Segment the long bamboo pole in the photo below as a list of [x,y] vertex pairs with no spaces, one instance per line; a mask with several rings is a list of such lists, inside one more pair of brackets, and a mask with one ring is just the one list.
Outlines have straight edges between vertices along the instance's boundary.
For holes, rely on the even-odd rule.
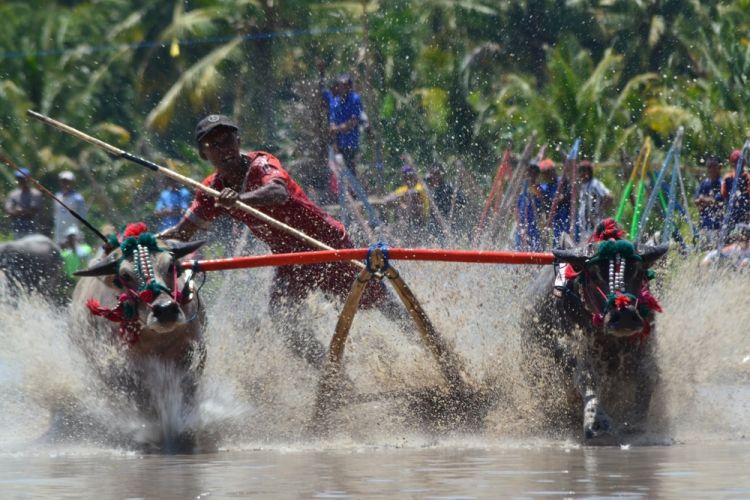
[[[183,261],[182,266],[186,269],[195,269],[199,271],[214,271],[273,266],[317,264],[366,258],[369,250],[365,248],[357,249],[343,249],[330,251],[318,251],[238,257],[208,260]],[[388,259],[396,260],[458,262],[480,264],[548,265],[554,263],[554,255],[550,253],[538,252],[482,251],[431,249],[388,248]]]
[[[70,126],[32,110],[27,110],[28,115],[42,122],[102,149],[113,156],[131,161],[147,168],[152,171],[160,173],[194,189],[202,191],[216,198],[220,197],[220,192],[197,181],[150,161],[134,155],[105,142],[95,138]],[[241,202],[236,202],[235,207],[271,226],[295,237],[316,248],[323,250],[337,250],[321,242],[292,227],[287,225],[248,205]],[[357,261],[352,261],[352,265],[361,269],[365,268],[364,263]]]

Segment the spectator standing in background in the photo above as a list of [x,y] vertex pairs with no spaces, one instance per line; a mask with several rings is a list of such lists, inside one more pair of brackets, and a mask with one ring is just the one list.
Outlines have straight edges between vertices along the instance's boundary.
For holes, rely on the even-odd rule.
[[700,218],[699,230],[700,232],[700,246],[705,249],[713,247],[717,244],[719,233],[723,219],[724,211],[724,200],[722,196],[721,161],[718,157],[713,156],[706,162],[707,176],[701,182],[694,198],[694,201],[699,210]]
[[[76,180],[73,172],[66,170],[57,175],[60,185],[60,191],[56,193],[56,197],[81,216],[85,217],[87,212],[85,201],[82,195],[73,188]],[[61,244],[65,241],[69,228],[74,227],[79,230],[77,219],[66,209],[58,203],[53,203],[54,217],[54,238],[56,243]]]
[[367,120],[360,95],[352,89],[353,84],[351,75],[345,73],[340,75],[334,80],[331,90],[331,95],[326,97],[329,103],[329,116],[330,130],[332,134],[335,148],[343,157],[346,168],[356,176],[356,158],[359,151],[360,135],[360,126],[367,126]]
[[419,241],[424,235],[430,216],[429,198],[424,185],[419,180],[414,167],[409,164],[404,164],[402,171],[403,184],[398,187],[382,201],[385,208],[395,208],[397,224],[401,225],[408,233],[405,237],[405,241]]
[[560,244],[561,234],[569,232],[570,222],[570,189],[569,184],[561,178],[557,176],[556,166],[553,160],[546,158],[539,162],[540,174],[539,191],[542,211],[546,218],[546,228],[552,228],[553,244],[553,248],[558,248]]
[[537,182],[539,177],[540,169],[537,163],[530,163],[528,167],[527,175],[522,192],[520,194],[514,212],[516,221],[515,246],[517,250],[532,251],[540,251],[543,249],[538,223],[539,215],[541,204]]
[[5,213],[11,218],[11,228],[13,233],[14,239],[19,239],[27,235],[35,233],[39,231],[38,224],[38,217],[43,205],[42,194],[36,189],[30,186],[30,182],[26,177],[30,175],[30,171],[26,168],[21,168],[14,174],[19,187],[10,192],[7,197],[4,206]]
[[734,150],[729,157],[731,170],[724,176],[721,191],[722,196],[725,204],[726,210],[731,210],[731,214],[728,231],[732,231],[736,224],[750,222],[750,173],[743,167],[737,187],[736,197],[733,204],[730,207],[729,200],[735,179],[737,162],[739,161],[741,154],[740,150]]
[[70,225],[66,231],[64,240],[60,243],[61,253],[66,274],[70,280],[77,281],[78,278],[72,274],[79,270],[85,269],[89,261],[93,255],[93,250],[81,237],[80,231],[76,225]]
[[[455,230],[459,228],[458,224],[464,223],[464,213],[467,203],[466,196],[445,178],[447,174],[445,165],[438,163],[433,165],[425,179],[426,182],[432,195],[432,199],[440,213],[446,220],[450,226],[451,230]],[[439,225],[433,218],[430,222],[434,227],[433,233],[438,233]]]
[[584,160],[579,163],[578,168],[580,180],[578,198],[577,231],[579,236],[578,241],[586,240],[592,233],[604,216],[605,211],[611,206],[613,198],[609,189],[598,179],[594,178],[593,167],[593,163],[588,160]]
[[189,208],[192,201],[192,193],[186,188],[179,185],[174,179],[166,178],[166,188],[161,192],[155,208],[155,215],[160,216],[159,231],[163,231],[176,225],[180,220],[184,212]]

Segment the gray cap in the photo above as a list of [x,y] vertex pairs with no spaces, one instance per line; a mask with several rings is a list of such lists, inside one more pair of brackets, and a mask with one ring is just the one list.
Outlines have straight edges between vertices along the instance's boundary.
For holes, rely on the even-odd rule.
[[225,127],[238,130],[238,127],[233,120],[224,115],[212,114],[204,118],[197,124],[195,134],[196,142],[199,142],[214,129],[218,127]]

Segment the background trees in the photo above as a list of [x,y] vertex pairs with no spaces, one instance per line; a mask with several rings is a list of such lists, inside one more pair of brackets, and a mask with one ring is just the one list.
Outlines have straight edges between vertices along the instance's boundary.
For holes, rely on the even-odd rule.
[[[147,215],[158,184],[145,181],[139,168],[112,161],[100,152],[25,118],[25,108],[37,109],[126,148],[175,165],[188,175],[201,176],[208,168],[197,159],[191,141],[194,122],[209,111],[231,114],[242,124],[244,145],[270,149],[300,170],[319,160],[319,122],[315,117],[318,60],[325,64],[327,77],[342,71],[353,72],[367,104],[375,135],[364,146],[364,163],[371,165],[382,157],[387,175],[395,176],[399,153],[409,151],[420,163],[461,157],[476,173],[491,175],[508,138],[519,144],[534,130],[542,143],[568,143],[581,135],[585,154],[601,161],[617,157],[620,147],[632,152],[647,134],[663,145],[679,124],[686,126],[687,158],[697,162],[707,154],[723,155],[743,141],[749,126],[745,111],[750,104],[750,2],[698,2],[685,0],[603,1],[532,0],[509,2],[482,0],[362,0],[346,1],[198,0],[162,2],[143,0],[6,1],[0,7],[4,25],[0,38],[0,148],[21,162],[32,166],[37,176],[54,187],[56,173],[67,167],[81,173],[82,184],[104,222]],[[3,193],[12,188],[12,174],[1,169]]]

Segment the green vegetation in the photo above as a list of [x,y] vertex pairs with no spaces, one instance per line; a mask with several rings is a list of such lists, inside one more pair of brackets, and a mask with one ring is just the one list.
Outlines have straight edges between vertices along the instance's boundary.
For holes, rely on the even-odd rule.
[[[119,223],[148,216],[160,185],[136,166],[112,160],[103,153],[25,117],[26,108],[38,110],[130,151],[173,166],[192,177],[201,177],[209,168],[198,159],[192,144],[192,129],[199,116],[218,111],[235,116],[242,126],[245,146],[268,148],[292,166],[315,160],[317,61],[325,62],[328,76],[344,71],[353,72],[373,124],[373,138],[365,143],[363,163],[374,164],[376,143],[382,143],[387,174],[395,178],[399,153],[409,151],[420,163],[460,158],[489,184],[504,146],[512,139],[518,150],[534,130],[540,142],[568,147],[575,136],[583,137],[583,154],[599,161],[618,160],[622,148],[630,157],[648,134],[662,154],[679,124],[687,127],[683,163],[696,164],[709,153],[723,156],[742,143],[750,126],[745,110],[750,109],[750,1],[627,0],[535,0],[504,2],[485,0],[362,1],[245,0],[28,0],[2,2],[0,13],[5,22],[0,37],[0,148],[22,164],[30,165],[39,179],[53,188],[57,171],[76,170],[96,222]],[[2,168],[2,193],[13,187],[12,173]]]

